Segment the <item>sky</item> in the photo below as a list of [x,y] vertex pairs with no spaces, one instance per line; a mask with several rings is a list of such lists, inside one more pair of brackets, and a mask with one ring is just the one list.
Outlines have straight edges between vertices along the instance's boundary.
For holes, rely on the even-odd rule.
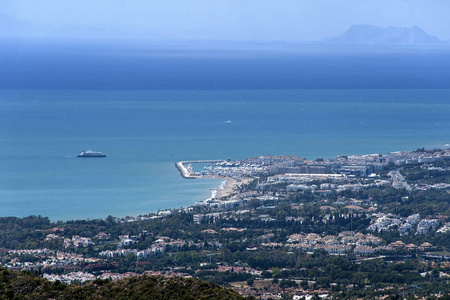
[[450,40],[450,1],[446,0],[214,0],[134,0],[130,1],[122,0],[0,0],[0,36],[6,37],[71,38],[127,38],[141,40],[215,40],[258,41],[316,41],[341,35],[353,24],[368,24],[383,27],[393,26],[404,27],[419,26],[428,33],[436,36],[442,40]]

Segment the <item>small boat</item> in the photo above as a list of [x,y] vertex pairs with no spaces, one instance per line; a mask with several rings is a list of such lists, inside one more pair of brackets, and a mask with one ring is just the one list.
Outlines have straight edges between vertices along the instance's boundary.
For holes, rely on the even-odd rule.
[[97,152],[90,150],[86,150],[88,151],[84,151],[80,153],[77,157],[106,157],[106,154],[104,154],[101,152]]

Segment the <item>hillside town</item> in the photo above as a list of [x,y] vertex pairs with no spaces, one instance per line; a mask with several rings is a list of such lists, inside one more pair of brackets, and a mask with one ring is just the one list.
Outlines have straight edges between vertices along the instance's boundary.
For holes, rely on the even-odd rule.
[[[238,161],[213,161],[201,170],[195,170],[195,162],[178,164],[177,168],[186,176],[198,179],[214,177],[228,182],[212,197],[187,208],[167,210],[140,216],[121,218],[110,216],[104,220],[87,220],[53,223],[40,216],[15,220],[14,227],[9,218],[2,218],[1,265],[9,269],[38,272],[51,281],[80,284],[97,279],[113,280],[142,274],[168,276],[195,277],[233,288],[243,295],[265,299],[281,299],[287,294],[293,297],[309,299],[314,295],[324,298],[364,294],[378,296],[399,293],[405,284],[419,284],[429,293],[437,293],[447,288],[450,271],[450,219],[450,149],[419,150],[411,152],[397,152],[386,155],[369,155],[339,156],[335,159],[310,161],[298,157],[284,156],[264,156]],[[376,272],[395,272],[396,277],[377,277]],[[344,273],[346,268],[354,269],[356,273]],[[398,273],[402,265],[410,271]],[[438,276],[430,282],[430,275],[437,272]],[[333,266],[342,271],[325,271]]]

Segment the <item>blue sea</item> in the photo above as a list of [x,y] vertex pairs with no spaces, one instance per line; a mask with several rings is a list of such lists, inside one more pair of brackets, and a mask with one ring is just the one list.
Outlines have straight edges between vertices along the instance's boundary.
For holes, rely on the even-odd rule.
[[[356,62],[343,50],[334,56],[327,50],[312,52],[272,49],[265,51],[250,49],[218,51],[210,48],[183,52],[150,50],[145,53],[110,46],[109,50],[93,48],[79,49],[51,47],[55,55],[45,56],[45,46],[30,48],[20,46],[21,52],[13,51],[17,44],[10,43],[0,51],[0,58],[6,67],[0,70],[0,216],[47,215],[52,221],[76,219],[135,216],[164,209],[186,207],[211,196],[210,188],[219,188],[221,180],[189,180],[181,178],[173,163],[182,160],[207,159],[243,159],[247,157],[271,154],[296,155],[310,159],[335,157],[340,154],[386,153],[391,151],[450,146],[450,114],[449,51],[432,49],[378,50],[368,53],[358,48]],[[81,151],[89,149],[104,152],[109,157],[98,159],[76,158]]]

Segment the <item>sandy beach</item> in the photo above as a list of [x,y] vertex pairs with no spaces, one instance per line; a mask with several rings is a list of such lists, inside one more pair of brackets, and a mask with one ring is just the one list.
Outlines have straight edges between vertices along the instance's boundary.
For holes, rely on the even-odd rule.
[[213,176],[203,176],[198,178],[205,178],[220,179],[226,181],[226,182],[223,187],[223,188],[218,189],[214,189],[217,193],[215,198],[220,199],[224,197],[232,196],[236,193],[235,188],[240,185],[243,184],[247,184],[253,180],[252,178],[238,178],[240,179],[234,178],[225,177]]

